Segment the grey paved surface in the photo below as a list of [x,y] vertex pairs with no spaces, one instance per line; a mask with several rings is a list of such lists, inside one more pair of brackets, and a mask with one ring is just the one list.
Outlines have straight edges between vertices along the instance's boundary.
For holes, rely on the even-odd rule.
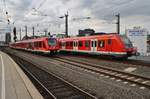
[[128,59],[140,60],[145,61],[146,61],[150,62],[150,56],[133,56]]
[[12,53],[22,57],[25,59],[32,61],[35,64],[37,64],[42,68],[63,78],[84,89],[88,91],[89,92],[94,93],[101,99],[150,99],[150,90],[145,88],[144,89],[140,89],[140,87],[135,85],[133,87],[131,83],[124,84],[124,81],[117,81],[117,79],[113,79],[110,77],[102,76],[98,74],[90,72],[87,71],[80,68],[75,67],[70,65],[53,60],[52,57],[46,58],[48,57],[41,57],[31,54],[21,52],[17,51],[11,51]]
[[[0,50],[0,99],[32,99],[32,98],[29,93],[23,81],[20,76],[16,70],[16,68],[15,68],[13,63],[5,53],[2,53]],[[6,80],[2,80],[2,76],[3,74],[1,73],[4,72],[4,78]],[[2,66],[4,69],[4,71],[3,71]],[[3,85],[3,90],[2,88]],[[2,96],[3,93],[3,98]]]

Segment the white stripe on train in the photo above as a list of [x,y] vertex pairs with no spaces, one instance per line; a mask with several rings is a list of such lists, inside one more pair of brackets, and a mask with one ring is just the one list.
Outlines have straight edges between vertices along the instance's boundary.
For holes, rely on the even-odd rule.
[[85,50],[87,51],[83,50],[76,50],[64,49],[60,49],[60,51],[68,51],[81,52],[89,53],[93,53],[97,54],[95,53],[100,54],[110,54],[115,55],[113,54],[122,55],[126,55],[128,53],[126,52],[117,52],[103,51],[89,51]]

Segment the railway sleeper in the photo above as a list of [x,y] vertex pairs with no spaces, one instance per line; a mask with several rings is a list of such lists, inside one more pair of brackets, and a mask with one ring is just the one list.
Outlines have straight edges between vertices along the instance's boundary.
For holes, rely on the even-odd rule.
[[67,91],[65,92],[55,93],[53,94],[57,95],[58,99],[61,98],[67,98],[68,96],[68,99],[71,99],[69,98],[75,95],[79,95],[75,93],[72,91]]

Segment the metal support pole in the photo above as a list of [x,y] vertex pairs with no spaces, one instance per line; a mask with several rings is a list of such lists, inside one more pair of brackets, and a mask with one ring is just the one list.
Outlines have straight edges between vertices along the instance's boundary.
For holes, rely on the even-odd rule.
[[66,37],[68,37],[68,11],[66,15],[65,13],[65,29]]
[[63,15],[65,16],[58,17],[61,18],[65,18],[65,36],[68,37],[68,16],[69,16],[67,11],[67,14]]
[[27,26],[25,24],[25,32],[26,34],[25,35],[27,40]]
[[32,27],[33,31],[33,39],[35,37],[34,30],[34,26]]
[[117,24],[116,22],[117,26],[117,33],[120,34],[120,13],[119,13],[116,15],[117,19]]
[[47,35],[47,31],[45,31],[45,38]]
[[15,26],[13,30],[14,36],[13,40],[14,38],[14,41],[15,43],[17,38],[16,33],[16,28]]
[[22,37],[21,34],[21,27],[20,29],[20,41]]
[[45,34],[45,38],[47,35],[47,29],[44,29]]

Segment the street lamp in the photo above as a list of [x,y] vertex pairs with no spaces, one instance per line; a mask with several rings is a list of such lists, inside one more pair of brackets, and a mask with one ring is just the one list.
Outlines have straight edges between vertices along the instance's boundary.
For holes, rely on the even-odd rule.
[[117,33],[120,34],[120,13],[116,14],[118,15],[114,15],[117,17],[117,23],[116,21],[117,27]]
[[116,25],[117,28],[116,29],[118,34],[120,34],[120,13],[117,14],[113,16],[117,17],[117,22],[101,22],[105,24],[105,23],[110,24],[116,24],[117,26]]
[[[22,31],[21,26],[19,30],[20,40],[22,39]],[[16,29],[16,26],[15,25],[18,20],[16,19],[15,19],[12,24],[13,24],[13,25]]]
[[65,34],[67,38],[68,36],[68,15],[69,17],[68,12],[63,16],[58,17],[61,18],[65,18]]

